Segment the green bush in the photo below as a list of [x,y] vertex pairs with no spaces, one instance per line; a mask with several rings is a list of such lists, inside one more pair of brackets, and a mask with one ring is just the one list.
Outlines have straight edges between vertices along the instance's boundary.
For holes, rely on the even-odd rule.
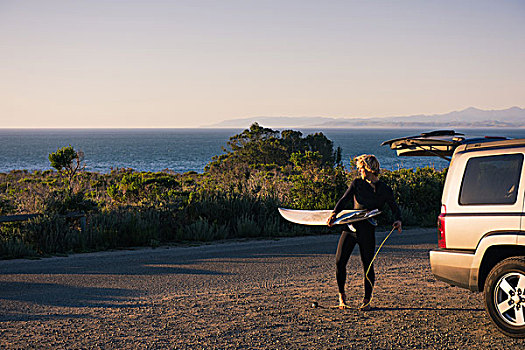
[[199,218],[198,220],[182,228],[177,238],[181,240],[198,241],[210,241],[214,239],[215,234],[213,225],[210,224],[206,218]]
[[184,241],[199,241],[203,242],[215,240],[228,238],[230,236],[228,227],[224,225],[220,225],[210,224],[206,218],[199,218],[198,220],[186,226],[180,228],[176,236],[177,240]]
[[89,247],[95,249],[105,249],[149,245],[152,240],[161,242],[175,238],[174,230],[170,227],[172,217],[167,213],[152,209],[144,209],[140,210],[136,209],[130,210],[120,209],[94,214],[87,223],[86,232]]
[[436,219],[440,211],[441,197],[446,176],[446,170],[438,171],[429,167],[424,168],[410,169],[401,169],[394,171],[384,171],[381,176],[382,180],[392,187],[397,202],[402,209],[403,218],[407,225],[420,225],[424,226],[435,225]]
[[264,235],[270,237],[279,235],[281,231],[281,220],[279,215],[275,215],[270,217],[269,217],[264,221],[263,226],[263,230]]
[[236,225],[235,229],[237,237],[259,237],[262,231],[262,229],[255,220],[246,214],[245,215],[238,217],[236,221]]
[[27,258],[36,256],[37,254],[31,246],[30,246],[20,238],[16,238],[12,237],[7,239],[0,239],[0,258],[5,259]]
[[93,200],[86,198],[84,192],[72,193],[61,191],[54,191],[49,194],[44,203],[44,212],[48,214],[59,214],[64,215],[73,212],[80,212],[85,213],[95,211],[97,210],[97,204]]
[[45,215],[30,220],[23,224],[22,229],[22,236],[25,242],[29,243],[34,248],[36,252],[43,255],[79,251],[83,250],[83,243],[80,230],[75,220],[55,215]]
[[289,192],[288,197],[285,201],[285,205],[292,208],[303,209],[330,209],[334,207],[339,197],[343,194],[346,189],[346,178],[341,168],[329,169],[322,169],[314,167],[308,168],[296,167],[297,173],[290,176],[291,187]]

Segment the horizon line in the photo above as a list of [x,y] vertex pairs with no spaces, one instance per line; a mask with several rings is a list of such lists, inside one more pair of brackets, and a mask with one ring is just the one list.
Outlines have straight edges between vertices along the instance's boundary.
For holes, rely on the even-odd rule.
[[[140,129],[161,130],[169,130],[178,129],[182,130],[187,129],[246,129],[246,127],[237,126],[209,126],[187,127],[143,127],[139,126],[135,127],[85,127],[79,126],[81,127],[0,127],[0,130],[91,130],[107,130],[111,129],[116,130],[136,130]],[[525,126],[488,126],[484,125],[480,126],[459,126],[455,125],[449,126],[434,126],[430,125],[426,126],[397,126],[399,127],[388,125],[390,126],[354,126],[350,127],[318,126],[277,126],[273,127],[271,126],[268,128],[287,128],[310,129],[393,129],[410,129],[433,128],[439,129],[448,128],[484,129],[523,129]]]

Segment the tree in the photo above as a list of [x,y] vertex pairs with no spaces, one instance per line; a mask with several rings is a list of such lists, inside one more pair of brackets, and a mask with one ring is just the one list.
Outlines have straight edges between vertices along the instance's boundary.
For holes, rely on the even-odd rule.
[[286,160],[286,155],[283,148],[280,143],[279,136],[279,132],[271,129],[262,127],[257,123],[253,123],[250,128],[245,130],[240,134],[232,136],[228,144],[232,150],[231,156],[238,162],[252,165],[259,164],[272,164],[283,165]]
[[294,162],[291,158],[293,153],[304,154],[307,152],[313,152],[319,155],[319,166],[331,168],[340,161],[340,149],[334,152],[333,147],[333,142],[326,137],[323,133],[317,133],[303,137],[301,132],[292,130],[285,130],[281,132],[267,128],[262,127],[257,123],[253,123],[250,127],[239,134],[232,136],[227,144],[231,150],[229,151],[225,149],[227,153],[214,158],[212,162],[206,167],[206,171],[231,171],[244,172],[249,171],[249,168],[271,166],[280,167],[289,166],[293,166]]
[[321,156],[322,165],[331,167],[335,165],[335,159],[336,157],[333,148],[333,142],[326,137],[322,132],[311,134],[306,136],[305,141],[309,151],[318,152]]
[[52,167],[56,169],[59,173],[65,177],[68,192],[71,193],[72,189],[72,183],[75,177],[80,169],[83,158],[83,151],[75,151],[73,147],[70,145],[58,149],[56,152],[49,154],[48,158],[50,162]]

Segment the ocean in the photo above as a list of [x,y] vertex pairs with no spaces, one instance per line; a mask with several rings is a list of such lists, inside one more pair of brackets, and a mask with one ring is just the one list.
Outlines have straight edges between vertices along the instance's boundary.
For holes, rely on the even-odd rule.
[[[203,172],[205,166],[211,161],[213,156],[225,153],[224,149],[230,137],[242,131],[242,129],[0,129],[0,172],[25,169],[29,171],[51,169],[48,155],[61,147],[70,145],[84,152],[85,170],[105,173],[118,168],[130,168],[140,171],[160,171],[168,169],[180,173],[190,171]],[[380,145],[382,141],[403,136],[418,134],[430,130],[408,129],[294,129],[302,131],[304,136],[311,133],[322,132],[334,142],[334,146],[342,148],[343,163],[348,167],[351,158],[364,153],[375,154],[380,161],[382,167],[389,170],[430,166],[440,169],[449,165],[447,161],[433,157],[399,157],[388,147]],[[459,129],[455,130],[470,135],[487,135],[506,136],[516,138],[525,138],[525,129]]]

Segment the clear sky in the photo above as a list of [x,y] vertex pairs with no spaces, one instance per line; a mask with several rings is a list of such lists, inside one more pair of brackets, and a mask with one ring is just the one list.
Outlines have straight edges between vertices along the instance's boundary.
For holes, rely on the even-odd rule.
[[263,116],[301,116],[356,117],[444,113],[472,106],[483,109],[501,109],[525,105],[525,0],[419,1],[242,0],[104,1],[0,0],[0,128],[11,127],[198,127],[229,119]]

